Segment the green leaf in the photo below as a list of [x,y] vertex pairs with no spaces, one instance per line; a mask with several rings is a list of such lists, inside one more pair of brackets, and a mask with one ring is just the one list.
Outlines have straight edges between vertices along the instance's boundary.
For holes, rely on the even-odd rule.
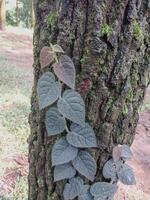
[[106,182],[96,182],[98,183],[94,183],[91,187],[90,191],[91,193],[94,197],[94,199],[98,200],[102,198],[103,199],[110,198],[108,197],[113,197],[115,194],[117,190],[117,185],[108,183]]
[[65,163],[67,164],[63,164],[61,165],[55,166],[54,171],[54,180],[55,182],[58,181],[65,179],[69,179],[74,177],[76,173],[76,171],[72,166],[70,163]]
[[113,154],[112,152],[113,156],[113,160],[115,161],[119,161],[121,158],[122,147],[121,146],[117,146],[113,148]]
[[70,162],[71,161],[77,156],[78,150],[78,149],[72,146],[67,142],[65,137],[63,137],[57,141],[54,146],[52,150],[52,166],[58,165]]
[[92,181],[94,180],[97,168],[96,162],[95,161],[93,157],[86,151],[79,151],[78,155],[77,156],[72,162],[72,163],[74,167],[77,171],[88,179]]
[[106,179],[110,179],[115,181],[117,178],[117,174],[116,170],[117,172],[116,167],[114,162],[111,158],[110,160],[108,160],[105,164],[103,168],[103,172],[102,170],[103,175]]
[[136,184],[136,182],[134,174],[131,167],[125,164],[124,164],[122,169],[121,167],[121,170],[117,173],[118,175],[119,180],[124,184],[127,185],[132,185]]
[[70,182],[66,184],[64,190],[63,195],[65,200],[71,200],[77,197],[80,193],[81,189],[83,186],[83,180],[79,177],[75,177],[77,178],[73,178],[68,181]]
[[46,117],[45,122],[47,131],[49,136],[56,135],[63,132],[65,130],[66,122],[64,118],[65,117],[62,117],[60,113],[59,113],[57,108],[55,107],[51,107],[46,113]]
[[64,53],[64,51],[60,45],[56,44],[55,45],[51,44],[51,47],[54,52],[59,53]]
[[58,109],[61,114],[68,119],[82,126],[86,125],[85,124],[85,106],[84,102],[79,93],[76,92],[72,90],[66,90],[64,93],[62,98],[60,99],[59,100],[57,106],[58,104]]
[[123,145],[119,145],[113,148],[113,160],[115,161],[119,161],[117,160],[123,159],[125,161],[131,159],[132,155],[132,153],[129,146],[124,144]]
[[77,199],[82,200],[94,200],[94,199],[88,190],[85,194],[79,195],[79,198]]
[[91,194],[89,190],[90,188],[90,186],[88,185],[84,185],[82,188],[82,189],[78,198],[80,200],[94,200],[94,199]]
[[132,155],[132,153],[130,147],[127,145],[123,144],[122,146],[122,150],[121,155],[122,159],[126,161],[127,160],[131,159]]
[[37,91],[39,103],[39,108],[41,109],[46,108],[46,107],[51,105],[52,104],[57,100],[60,95],[60,87],[58,83],[56,81],[55,83],[55,78],[53,74],[50,72],[46,72],[48,73],[44,73],[39,80],[37,86]]
[[83,127],[81,126],[76,124],[72,124],[71,128],[71,132],[68,134],[67,135],[67,141],[72,145],[79,148],[86,148],[97,147],[96,140],[96,138],[93,130],[91,126],[87,123],[86,122],[85,127]]
[[73,89],[74,89],[75,85],[75,68],[73,63],[71,59],[66,55],[62,55],[60,58],[59,63],[54,64],[53,67],[55,73],[58,78],[68,86]]

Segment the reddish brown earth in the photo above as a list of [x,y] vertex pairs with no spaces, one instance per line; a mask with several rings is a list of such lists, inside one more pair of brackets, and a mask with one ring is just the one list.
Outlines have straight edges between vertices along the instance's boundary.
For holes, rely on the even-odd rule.
[[[137,181],[136,188],[141,190],[145,193],[150,194],[150,109],[140,113],[140,117],[136,132],[135,139],[132,145],[133,158],[130,163],[134,170]],[[1,43],[0,50],[0,58],[4,57],[13,62],[18,62],[22,64],[19,66],[31,68],[33,62],[32,53],[32,34],[25,34],[20,33],[18,34],[14,31],[0,31],[0,39]],[[0,180],[0,189],[3,182],[5,188],[11,190],[18,176],[26,176],[28,172],[28,165],[27,158],[21,155],[17,156],[15,154],[13,160],[8,160],[8,162],[16,162],[16,169],[8,169],[5,171],[4,180]],[[136,197],[138,198],[128,198],[125,194],[126,190],[121,184],[120,191],[123,194],[121,198],[117,198],[115,199],[126,200],[134,199],[137,200],[149,200],[150,197],[146,198],[142,197],[142,198]],[[150,88],[148,88],[146,96],[145,103],[150,105]]]
[[133,158],[130,162],[135,172],[135,174],[137,181],[137,187],[142,189],[144,192],[150,194],[150,110],[148,110],[142,113],[141,112],[139,121],[136,132],[135,139],[132,145],[133,157]]
[[6,58],[12,62],[19,63],[19,65],[23,67],[27,67],[31,68],[33,61],[33,53],[32,36],[32,32],[28,33],[28,32],[26,33],[22,31],[21,34],[19,31],[17,35],[17,31],[13,29],[8,32],[9,31],[0,31],[0,58],[2,57]]
[[14,157],[8,159],[4,161],[4,162],[9,164],[10,162],[16,167],[6,168],[5,173],[0,181],[0,198],[1,200],[1,195],[4,196],[6,195],[4,194],[8,194],[12,192],[14,187],[15,187],[16,181],[18,178],[23,177],[27,177],[28,175],[28,158],[24,155],[14,155]]

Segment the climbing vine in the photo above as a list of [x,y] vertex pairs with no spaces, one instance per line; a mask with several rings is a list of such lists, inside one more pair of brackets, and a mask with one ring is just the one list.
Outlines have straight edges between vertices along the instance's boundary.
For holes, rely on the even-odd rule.
[[[62,48],[58,45],[52,45],[49,47],[43,47],[40,54],[40,58],[41,68],[45,68],[50,65],[52,69],[49,71],[43,73],[38,82],[37,87],[37,91],[40,110],[45,109],[45,124],[48,137],[51,137],[62,133],[63,136],[57,140],[53,147],[51,156],[52,166],[54,169],[54,182],[60,181],[66,179],[68,180],[64,188],[63,195],[65,200],[71,200],[77,197],[80,200],[112,200],[117,190],[117,181],[119,180],[123,183],[129,185],[135,184],[135,179],[131,167],[124,163],[125,161],[131,158],[132,154],[130,148],[126,145],[121,145],[114,147],[113,151],[112,158],[105,163],[103,170],[103,175],[106,182],[95,182],[95,177],[98,169],[96,162],[89,150],[93,148],[94,152],[98,148],[95,134],[93,129],[89,123],[85,122],[85,118],[86,114],[84,101],[78,92],[75,91],[75,81],[76,73],[74,64],[70,57],[67,56]],[[83,178],[84,177],[88,180],[85,185]]]

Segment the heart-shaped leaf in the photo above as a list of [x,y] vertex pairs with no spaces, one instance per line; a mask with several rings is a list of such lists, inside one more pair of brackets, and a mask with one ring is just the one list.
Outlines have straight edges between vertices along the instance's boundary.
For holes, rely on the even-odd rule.
[[121,170],[117,173],[118,175],[119,180],[124,184],[127,185],[132,185],[136,184],[136,182],[134,174],[131,167],[125,164],[124,164],[122,169],[121,167]]
[[88,192],[88,191],[90,187],[90,185],[83,185],[83,187],[81,189],[80,194],[83,195]]
[[66,184],[64,190],[63,195],[65,200],[71,200],[75,198],[80,194],[81,190],[81,189],[83,186],[83,182],[81,178],[79,177],[74,178],[70,179],[69,183]]
[[131,159],[132,155],[132,153],[129,146],[124,144],[123,145],[119,145],[113,148],[113,157],[114,161],[117,161],[121,159],[121,158],[125,161]]
[[118,173],[124,164],[122,160],[120,160],[115,162],[113,161],[115,160],[111,159],[109,160],[105,163],[105,164],[103,168],[103,172],[102,170],[103,175],[106,179],[110,179],[114,181],[116,181],[117,177],[117,171]]
[[59,53],[64,53],[64,51],[61,46],[57,44],[53,45],[51,43],[51,47],[54,52]]
[[76,171],[72,166],[70,163],[65,163],[67,164],[63,164],[61,165],[55,166],[54,171],[54,180],[55,182],[58,181],[65,179],[69,179],[75,176],[76,172]]
[[54,64],[53,67],[54,71],[58,78],[68,86],[73,89],[74,89],[75,85],[75,68],[73,63],[71,59],[66,55],[62,55],[60,58],[59,63]]
[[121,158],[122,147],[121,146],[117,146],[113,148],[113,154],[112,152],[113,156],[113,160],[116,161],[120,160]]
[[82,189],[81,190],[80,194],[78,198],[80,200],[93,200],[92,194],[91,196],[89,189],[90,189],[90,186],[88,185],[83,185]]
[[78,149],[70,145],[67,141],[65,137],[63,137],[57,141],[54,146],[52,150],[52,165],[55,166],[53,165],[58,165],[62,164],[67,163],[72,160],[77,156],[78,150]]
[[103,175],[106,179],[110,179],[115,181],[117,178],[117,170],[114,162],[111,158],[110,160],[108,160],[105,164],[103,168],[103,172],[102,170]]
[[91,186],[91,187],[90,191],[93,196],[97,198],[93,198],[97,200],[102,198],[103,199],[110,198],[108,197],[113,197],[117,190],[117,185],[104,182],[98,182],[94,184]]
[[122,147],[121,158],[122,156],[123,160],[126,160],[124,161],[131,159],[132,155],[132,153],[130,147],[127,145],[123,144]]
[[72,90],[66,90],[64,93],[62,98],[58,100],[58,109],[61,114],[68,119],[82,126],[85,125],[85,106],[84,102],[79,93],[76,92]]
[[72,145],[79,148],[86,148],[97,147],[96,140],[96,138],[93,130],[91,126],[87,123],[86,122],[85,127],[83,127],[77,124],[73,124],[71,127],[71,131],[68,135],[67,133],[67,141]]
[[42,109],[48,106],[49,106],[55,102],[58,98],[60,94],[60,87],[58,83],[56,81],[55,83],[55,78],[53,74],[50,72],[46,72],[48,73],[44,73],[41,77],[38,82],[37,89],[38,98],[39,102],[39,108]]
[[47,131],[49,136],[58,134],[64,131],[65,130],[66,122],[64,118],[62,117],[58,111],[59,110],[55,107],[51,107],[46,113],[46,117],[45,122]]
[[51,49],[51,48],[44,46],[46,47],[43,47],[40,53],[40,63],[42,68],[46,67],[47,66],[53,62],[54,58],[54,54]]
[[97,168],[96,163],[93,157],[86,151],[79,151],[78,155],[77,156],[72,162],[72,163],[74,167],[77,171],[88,179],[92,181],[93,181],[95,177],[96,171]]
[[78,199],[81,200],[94,200],[94,199],[88,190],[86,193],[79,195]]

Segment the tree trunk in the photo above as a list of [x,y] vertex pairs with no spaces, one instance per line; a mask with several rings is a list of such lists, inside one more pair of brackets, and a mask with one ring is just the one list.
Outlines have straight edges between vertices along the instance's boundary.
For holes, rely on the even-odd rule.
[[19,24],[19,2],[20,1],[16,0],[16,26],[20,25]]
[[5,28],[5,20],[6,16],[5,11],[6,13],[5,8],[5,0],[0,0],[0,30],[6,29]]
[[34,4],[33,6],[33,0],[32,0],[31,9],[32,21],[32,23],[31,27],[34,27],[35,23],[35,19],[34,10],[34,6],[33,8]]
[[[44,112],[40,112],[38,106],[36,88],[38,80],[42,73],[39,61],[39,56],[41,48],[46,45],[50,45],[51,42],[60,44],[69,56],[73,58],[76,68],[78,74],[77,79],[77,89],[85,100],[87,113],[86,117],[88,122],[93,126],[96,133],[99,149],[96,153],[97,166],[100,170],[111,155],[112,149],[116,144],[132,144],[138,119],[138,111],[143,99],[146,87],[148,85],[150,72],[148,56],[149,51],[148,18],[148,0],[69,0],[61,1],[56,0],[44,1],[37,0],[34,4],[35,10],[35,22],[36,20],[34,35],[34,83],[31,101],[31,107],[32,111],[29,118],[31,129],[31,134],[29,140],[29,161],[30,165],[29,180],[29,200],[63,200],[62,193],[64,182],[53,183],[53,170],[51,166],[51,150],[56,138],[46,138],[44,122]],[[53,12],[58,13],[58,18],[53,26],[46,19]],[[103,178],[101,174],[97,173],[96,181]]]

